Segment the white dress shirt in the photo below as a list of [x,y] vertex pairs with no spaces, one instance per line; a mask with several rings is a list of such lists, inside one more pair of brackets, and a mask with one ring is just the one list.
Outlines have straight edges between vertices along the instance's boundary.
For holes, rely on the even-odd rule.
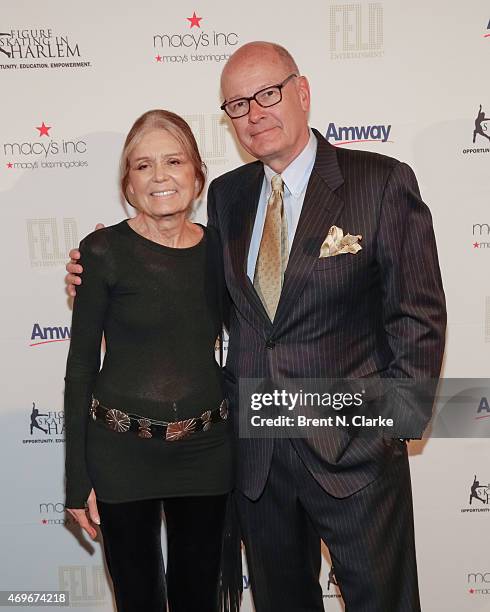
[[[281,174],[284,185],[284,211],[286,215],[288,231],[288,244],[290,252],[301,212],[308,183],[315,160],[317,148],[317,140],[310,128],[310,135],[308,143],[302,151],[287,167]],[[264,177],[255,219],[247,261],[247,275],[253,283],[256,264],[265,221],[267,205],[272,190],[271,179],[277,173],[264,164]]]

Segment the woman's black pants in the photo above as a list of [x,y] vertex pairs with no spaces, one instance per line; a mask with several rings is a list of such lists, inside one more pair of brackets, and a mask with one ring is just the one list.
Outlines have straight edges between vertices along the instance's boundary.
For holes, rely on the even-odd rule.
[[[227,495],[170,498],[119,503],[98,502],[106,561],[113,583],[118,612],[165,612],[167,601],[170,612],[216,612],[218,608],[218,588],[224,523]],[[167,528],[168,560],[165,574],[161,544],[162,504]]]

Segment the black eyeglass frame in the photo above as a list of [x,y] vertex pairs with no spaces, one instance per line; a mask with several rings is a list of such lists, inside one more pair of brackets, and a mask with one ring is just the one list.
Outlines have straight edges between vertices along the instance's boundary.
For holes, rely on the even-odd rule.
[[[234,100],[228,101],[225,100],[220,107],[231,119],[235,119],[240,118],[249,114],[250,110],[250,103],[253,99],[260,106],[263,108],[269,108],[281,102],[282,100],[282,90],[285,85],[294,77],[298,77],[297,73],[292,73],[287,77],[280,83],[266,87],[258,91],[253,95],[249,97],[241,97]],[[272,88],[278,88],[280,96],[279,100],[269,105],[261,104],[257,98],[260,94]],[[243,101],[245,101],[248,103],[248,107],[247,111],[240,115],[236,116],[231,115],[226,108],[229,103]]]

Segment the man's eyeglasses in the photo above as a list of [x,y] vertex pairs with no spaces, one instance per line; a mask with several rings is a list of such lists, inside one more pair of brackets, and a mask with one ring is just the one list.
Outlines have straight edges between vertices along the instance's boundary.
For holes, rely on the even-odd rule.
[[270,86],[257,92],[252,96],[239,98],[228,102],[224,101],[220,108],[225,111],[230,118],[235,119],[247,115],[250,111],[250,104],[251,100],[255,100],[258,105],[264,108],[273,106],[282,101],[282,89],[292,78],[299,76],[295,74],[291,74],[279,84]]

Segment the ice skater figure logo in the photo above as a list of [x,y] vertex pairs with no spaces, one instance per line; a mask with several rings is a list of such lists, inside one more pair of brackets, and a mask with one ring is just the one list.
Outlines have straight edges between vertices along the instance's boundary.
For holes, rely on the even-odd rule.
[[479,110],[477,116],[475,120],[475,128],[473,134],[473,143],[475,143],[476,138],[477,134],[490,141],[490,137],[487,133],[487,127],[486,122],[490,121],[490,117],[486,117],[485,113],[482,109],[482,105],[480,103]]
[[42,431],[46,434],[48,433],[48,430],[40,426],[40,425],[37,420],[40,417],[44,416],[48,416],[48,414],[43,414],[38,412],[40,411],[35,407],[35,402],[33,402],[32,407],[32,411],[30,417],[31,422],[30,423],[30,434],[33,435],[33,432],[34,428],[38,429]]
[[331,590],[330,589],[330,585],[338,586],[338,584],[335,575],[333,565],[330,569],[328,576],[327,591]]
[[[0,52],[4,54],[8,57],[10,58],[11,57],[11,53],[5,50],[0,47]],[[0,37],[5,36],[10,36],[10,33],[4,33],[0,32]]]
[[490,485],[482,485],[477,479],[475,474],[474,480],[471,486],[469,502],[469,505],[471,505],[473,499],[479,500],[482,504],[489,505],[489,497]]

